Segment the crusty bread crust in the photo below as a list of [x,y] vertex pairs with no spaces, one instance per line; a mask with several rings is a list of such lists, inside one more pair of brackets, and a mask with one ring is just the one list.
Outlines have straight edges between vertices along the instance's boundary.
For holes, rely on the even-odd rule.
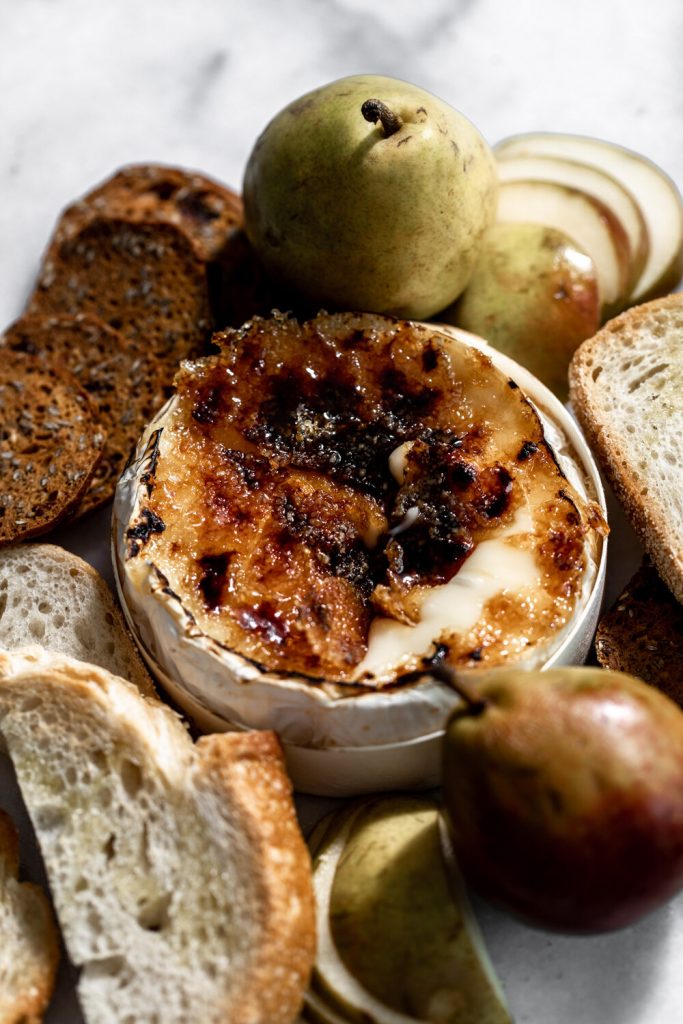
[[[254,848],[264,908],[259,945],[243,978],[241,1006],[231,1008],[226,1018],[232,1024],[251,1024],[256,1021],[271,1024],[288,1024],[300,1009],[315,954],[314,900],[311,885],[310,855],[292,811],[292,785],[284,769],[284,760],[280,742],[273,732],[215,734],[200,739],[196,746],[204,762],[207,784],[220,786],[231,793],[231,801],[240,808],[242,826]],[[273,984],[273,964],[278,964],[278,984]],[[289,921],[288,929],[282,929],[282,921]]]
[[[225,734],[207,737],[194,744],[175,713],[161,703],[146,701],[132,685],[98,668],[34,647],[0,655],[0,723],[43,851],[58,914],[71,957],[82,968],[78,990],[87,1021],[130,1019],[156,1021],[161,998],[165,1020],[186,1021],[188,1006],[195,1006],[197,1020],[235,1024],[291,1024],[299,1013],[315,953],[315,918],[309,857],[296,820],[291,789],[279,741],[273,733]],[[142,923],[139,896],[157,883],[171,908],[167,918]],[[112,795],[109,814],[103,816],[96,798],[104,786]],[[189,961],[202,950],[202,961],[220,968],[209,975]],[[72,734],[73,755],[58,764]],[[41,802],[46,791],[50,793],[48,823]],[[206,893],[212,901],[210,914],[199,906]],[[136,767],[126,781],[121,764]],[[46,753],[46,763],[37,763],[36,749]],[[111,830],[103,858],[101,841]],[[143,853],[129,856],[141,841]],[[74,901],[74,880],[81,895]],[[98,914],[92,925],[88,909]],[[55,846],[55,829],[63,829]]]
[[10,936],[3,928],[0,945],[0,1024],[40,1024],[53,992],[60,953],[58,934],[48,899],[40,886],[26,882],[18,883],[19,853],[18,833],[9,815],[0,809],[0,919],[11,917],[17,932]]
[[[683,517],[681,499],[683,476],[680,442],[683,432],[683,294],[677,293],[630,309],[606,324],[594,337],[584,342],[575,353],[569,369],[570,399],[587,439],[615,493],[660,574],[678,601],[683,603]],[[672,440],[668,450],[663,450],[667,438]]]

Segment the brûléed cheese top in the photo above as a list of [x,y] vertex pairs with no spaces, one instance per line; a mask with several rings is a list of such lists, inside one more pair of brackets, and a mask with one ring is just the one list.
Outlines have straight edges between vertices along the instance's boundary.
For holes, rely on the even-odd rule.
[[459,667],[508,664],[546,647],[565,630],[579,602],[602,521],[598,509],[572,486],[558,465],[535,410],[517,386],[480,351],[453,340],[434,327],[367,315],[323,314],[304,324],[283,316],[253,322],[216,338],[219,354],[184,365],[176,380],[177,394],[148,433],[144,492],[126,529],[126,559],[152,563],[201,632],[269,671],[381,689],[440,660]]

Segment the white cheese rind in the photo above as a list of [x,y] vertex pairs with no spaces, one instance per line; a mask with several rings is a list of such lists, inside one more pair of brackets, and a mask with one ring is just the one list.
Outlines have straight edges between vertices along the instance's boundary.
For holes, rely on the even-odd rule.
[[[147,492],[142,477],[148,462],[144,456],[149,440],[171,410],[173,399],[146,429],[134,460],[123,473],[116,494],[113,518],[113,553],[118,586],[129,623],[149,662],[159,670],[161,682],[168,681],[174,699],[182,704],[184,696],[190,715],[204,708],[215,729],[217,719],[232,727],[276,729],[286,746],[308,750],[356,749],[411,743],[420,739],[438,736],[458,698],[446,684],[430,679],[392,689],[355,693],[353,687],[312,683],[301,676],[270,673],[201,632],[154,566],[141,555],[127,558],[126,530],[135,520]],[[597,469],[576,425],[559,401],[527,371],[467,333],[444,328],[442,332],[484,349],[501,370],[516,380],[537,408],[549,440],[567,477],[580,493],[606,508]],[[600,540],[601,553],[597,564],[591,556],[580,600],[571,622],[548,645],[535,647],[529,656],[514,662],[529,669],[585,660],[597,617],[604,578],[605,542]],[[477,567],[476,551],[467,562],[470,575],[479,568],[485,577],[490,559],[483,550]],[[509,556],[511,575],[530,577],[532,565],[513,565],[514,555]],[[440,620],[438,587],[428,600],[435,606],[430,613]],[[329,788],[302,785],[310,791],[329,792]],[[505,538],[485,543],[503,545]]]

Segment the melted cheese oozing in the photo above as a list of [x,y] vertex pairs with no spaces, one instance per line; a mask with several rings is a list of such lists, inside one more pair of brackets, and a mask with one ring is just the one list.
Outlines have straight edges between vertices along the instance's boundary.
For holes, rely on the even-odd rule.
[[533,553],[522,549],[509,541],[512,537],[533,531],[532,515],[527,507],[519,510],[512,523],[495,538],[480,542],[456,575],[447,584],[425,589],[419,622],[412,626],[384,617],[376,617],[371,624],[366,655],[355,669],[354,678],[359,679],[365,675],[384,675],[409,657],[430,655],[434,645],[449,635],[466,632],[476,625],[488,601],[504,592],[519,593],[542,587],[542,575]]

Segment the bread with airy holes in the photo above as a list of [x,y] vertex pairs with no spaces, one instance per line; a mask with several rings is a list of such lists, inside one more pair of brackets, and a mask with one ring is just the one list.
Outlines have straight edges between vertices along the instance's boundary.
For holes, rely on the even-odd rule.
[[146,701],[132,685],[102,669],[36,648],[0,655],[0,729],[15,767],[19,784],[41,848],[56,909],[70,958],[80,971],[77,991],[87,1024],[291,1024],[299,1011],[315,953],[314,909],[309,857],[298,825],[279,740],[270,731],[205,736],[194,743],[176,715],[164,704]]
[[42,889],[35,884],[18,881],[19,855],[19,842],[16,827],[7,813],[0,809],[0,1024],[40,1024],[53,991],[59,956],[58,934],[49,902]]
[[36,543],[0,548],[0,649],[10,650],[37,643],[49,649],[104,668],[133,682],[141,692],[150,697],[156,696],[154,686],[127,628],[121,612],[107,584],[93,567],[75,555],[55,545]]
[[569,369],[570,399],[586,436],[625,511],[660,574],[678,601],[683,602],[683,381],[683,294],[678,293],[633,308],[609,322],[592,338],[584,342],[576,351]]

